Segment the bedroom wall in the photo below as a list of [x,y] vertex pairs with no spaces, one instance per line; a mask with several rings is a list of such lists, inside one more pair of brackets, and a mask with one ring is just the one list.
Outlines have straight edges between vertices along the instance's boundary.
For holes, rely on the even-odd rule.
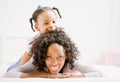
[[[118,47],[117,47],[118,41],[115,45],[116,40],[118,40],[117,38],[119,35],[113,34],[117,32],[119,34],[119,30],[117,26],[113,32],[113,27],[116,26],[112,24],[112,16],[113,18],[112,8],[114,11],[113,4],[114,0],[66,0],[63,1],[59,0],[12,0],[13,1],[5,0],[0,0],[0,11],[1,9],[0,18],[0,35],[1,33],[3,35],[3,39],[0,43],[3,46],[0,46],[0,64],[10,64],[18,60],[18,59],[23,53],[26,47],[27,42],[31,36],[35,35],[32,31],[30,27],[29,20],[28,20],[31,16],[33,11],[36,9],[38,4],[42,4],[44,6],[49,6],[54,7],[52,6],[58,7],[61,13],[63,18],[59,19],[60,23],[59,25],[64,27],[67,32],[69,35],[77,45],[81,53],[82,59],[89,63],[96,61],[99,57],[102,52],[111,50],[113,46],[115,50],[119,48],[120,46]],[[7,55],[9,59],[5,59]],[[116,36],[115,40],[114,36]]]
[[111,46],[110,46],[112,50],[117,51],[119,51],[120,53],[120,0],[112,0],[112,24],[111,37],[111,41],[110,39],[111,43]]

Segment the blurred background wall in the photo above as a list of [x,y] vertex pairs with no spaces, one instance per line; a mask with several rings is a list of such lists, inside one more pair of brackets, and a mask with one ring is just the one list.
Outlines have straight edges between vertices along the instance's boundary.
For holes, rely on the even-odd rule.
[[11,0],[13,1],[7,0],[0,0],[0,64],[2,64],[6,65],[11,64],[18,60],[23,54],[27,46],[27,41],[36,34],[32,32],[30,25],[29,20],[33,12],[37,7],[39,4],[43,6],[48,6],[52,7],[54,6],[58,8],[59,9],[63,19],[59,19],[60,23],[60,26],[62,26],[77,45],[81,53],[83,60],[89,63],[91,63],[99,59],[100,55],[105,52],[113,51],[120,51],[120,1],[118,0]]

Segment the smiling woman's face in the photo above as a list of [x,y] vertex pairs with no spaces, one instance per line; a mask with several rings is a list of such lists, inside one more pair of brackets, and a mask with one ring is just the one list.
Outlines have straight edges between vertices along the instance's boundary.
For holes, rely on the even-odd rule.
[[48,69],[51,74],[55,74],[59,73],[62,68],[64,65],[66,58],[67,58],[66,55],[64,48],[60,45],[56,43],[52,43],[48,48],[47,55],[45,62]]

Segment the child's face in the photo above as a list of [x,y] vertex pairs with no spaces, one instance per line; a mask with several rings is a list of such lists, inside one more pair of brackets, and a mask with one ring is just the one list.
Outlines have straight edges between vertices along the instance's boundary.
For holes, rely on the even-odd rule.
[[52,11],[45,11],[39,15],[38,16],[37,21],[35,25],[36,30],[41,32],[42,33],[43,33],[50,30],[55,30],[56,28],[57,18],[54,12]]
[[66,58],[66,54],[64,48],[60,45],[56,43],[52,43],[49,47],[47,52],[47,56],[45,62],[47,67],[51,74],[55,74],[59,73],[62,68],[64,65]]

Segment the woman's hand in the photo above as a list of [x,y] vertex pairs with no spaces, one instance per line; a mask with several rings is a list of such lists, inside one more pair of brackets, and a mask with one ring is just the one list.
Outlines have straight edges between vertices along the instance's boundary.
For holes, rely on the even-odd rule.
[[69,73],[65,73],[51,74],[44,71],[42,72],[40,72],[36,71],[38,72],[26,73],[22,74],[21,78],[75,78],[86,77],[81,73],[76,71]]
[[78,71],[73,71],[69,73],[65,73],[71,76],[68,78],[79,78],[84,77],[86,76]]
[[71,74],[71,78],[77,78],[84,77],[86,76],[78,71],[73,71],[69,74]]
[[39,76],[42,78],[69,78],[73,76],[73,75],[65,73],[52,74],[44,72],[40,73],[39,72]]
[[70,73],[64,73],[52,74],[44,72],[40,73],[40,77],[45,78],[77,78],[84,77],[86,76],[78,71],[74,71]]

